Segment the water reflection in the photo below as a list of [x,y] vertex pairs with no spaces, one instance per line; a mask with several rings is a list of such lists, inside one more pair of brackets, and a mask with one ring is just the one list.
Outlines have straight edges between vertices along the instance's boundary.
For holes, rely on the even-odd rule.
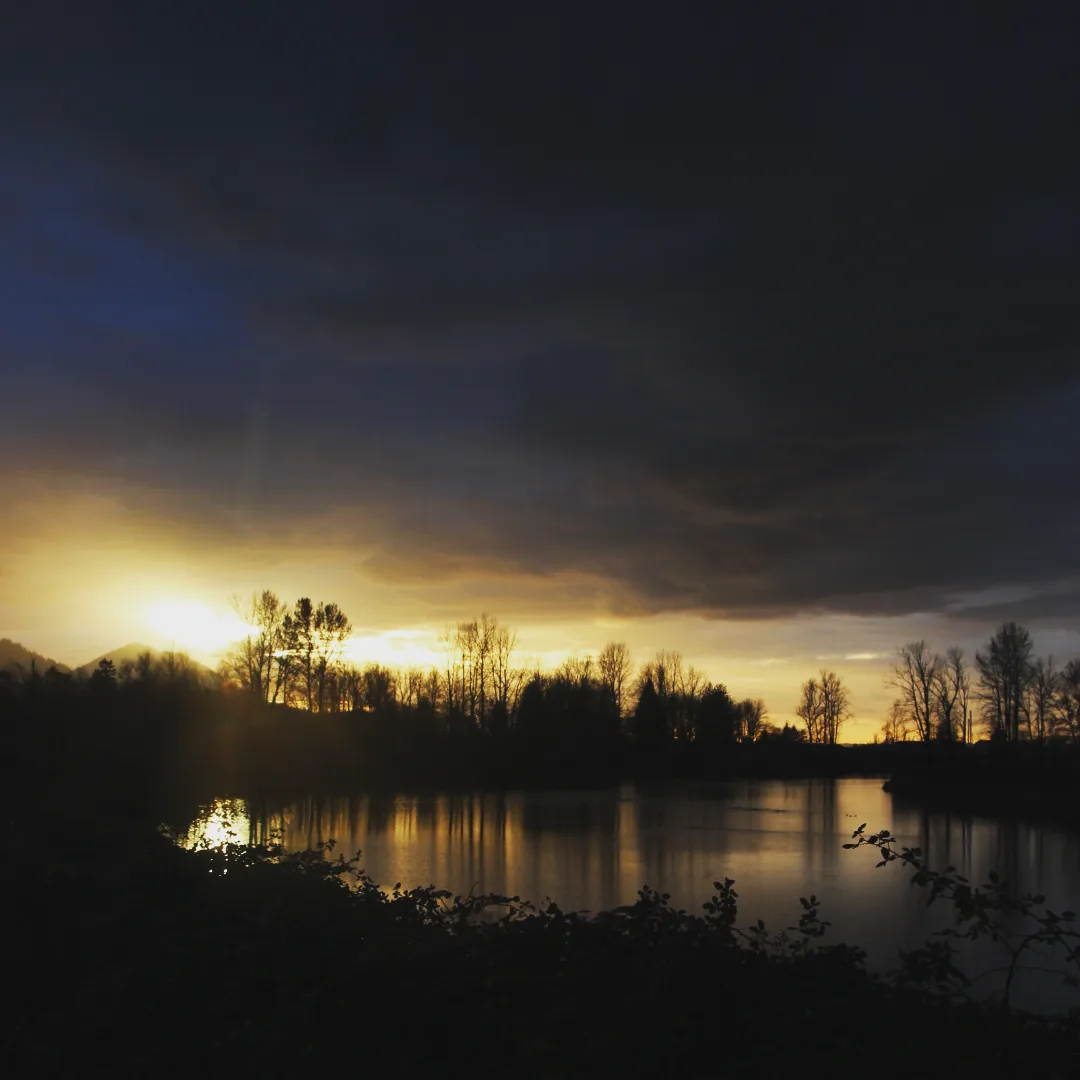
[[247,802],[239,799],[219,799],[193,824],[181,842],[185,847],[219,847],[229,844],[247,844],[256,842]]
[[362,851],[361,865],[380,883],[437,884],[458,892],[496,892],[538,901],[550,896],[564,908],[594,911],[633,901],[643,883],[671,893],[673,903],[695,911],[712,893],[712,882],[726,876],[736,879],[743,924],[762,917],[772,929],[791,924],[799,914],[798,897],[814,892],[823,900],[823,915],[832,922],[831,938],[859,943],[879,966],[894,963],[897,949],[920,943],[950,915],[942,906],[926,909],[926,892],[906,886],[906,872],[897,866],[875,869],[873,852],[842,850],[857,824],[891,828],[903,844],[921,847],[934,867],[953,866],[976,882],[994,868],[1021,892],[1042,892],[1066,907],[1080,891],[1079,840],[1062,830],[926,810],[894,803],[877,778],[797,781],[742,781],[719,786],[639,790],[629,785],[601,792],[551,793],[485,793],[427,796],[361,796],[345,799],[305,799],[285,807],[218,806],[207,816],[202,832],[212,841],[225,835],[225,819],[257,841],[279,833],[288,849],[300,849],[334,837],[339,854]]

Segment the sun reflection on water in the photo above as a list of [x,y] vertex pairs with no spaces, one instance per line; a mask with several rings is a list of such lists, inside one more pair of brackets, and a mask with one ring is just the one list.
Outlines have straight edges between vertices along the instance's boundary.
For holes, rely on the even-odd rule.
[[242,799],[217,799],[214,803],[206,807],[203,812],[191,825],[182,843],[185,848],[203,848],[218,849],[230,844],[248,844],[251,838],[251,822],[247,802]]

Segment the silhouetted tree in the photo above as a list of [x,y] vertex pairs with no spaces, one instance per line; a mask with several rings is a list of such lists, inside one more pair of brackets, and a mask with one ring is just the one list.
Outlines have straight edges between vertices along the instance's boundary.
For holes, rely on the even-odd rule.
[[639,685],[638,697],[632,720],[632,734],[637,745],[641,748],[651,750],[661,749],[671,746],[671,733],[663,702],[656,688],[652,674],[648,673],[642,676]]
[[969,714],[970,681],[962,650],[953,646],[939,662],[934,680],[934,714],[938,737],[947,740],[959,739],[966,743],[970,741]]
[[928,649],[925,641],[920,640],[903,645],[888,677],[888,684],[899,692],[898,704],[921,741],[928,744],[934,736],[936,708],[940,703],[940,678],[944,663],[941,657]]
[[605,645],[598,658],[598,666],[600,679],[614,714],[618,717],[622,717],[625,707],[624,695],[626,686],[630,678],[632,670],[631,654],[626,644],[619,642],[610,642]]
[[1080,659],[1073,659],[1065,666],[1058,680],[1054,705],[1056,726],[1064,733],[1070,736],[1076,744],[1080,744]]
[[316,688],[315,703],[318,711],[325,711],[328,705],[328,680],[342,657],[352,629],[347,617],[336,603],[320,603],[314,612],[312,643],[311,666]]
[[275,651],[273,661],[273,679],[269,700],[273,703],[280,702],[287,706],[294,705],[297,689],[296,684],[299,671],[297,648],[297,634],[294,616],[291,612],[285,614],[282,619],[280,633],[280,647]]
[[678,739],[685,743],[692,741],[694,737],[699,701],[709,685],[702,674],[691,664],[680,670],[680,680],[671,699],[671,710],[674,730]]
[[378,664],[369,664],[364,669],[362,675],[362,706],[374,711],[383,712],[395,703],[396,678],[393,670]]
[[976,658],[984,719],[995,736],[1011,742],[1018,741],[1020,733],[1020,720],[1027,691],[1032,678],[1032,643],[1029,631],[1014,622],[1002,624],[989,643],[986,652],[977,653]]
[[882,726],[883,741],[887,744],[907,741],[911,728],[910,719],[907,711],[900,701],[894,701]]
[[269,589],[253,594],[246,603],[238,597],[233,598],[233,608],[248,628],[248,634],[227,652],[222,662],[221,673],[228,678],[234,678],[242,688],[261,701],[273,701],[280,688],[273,677],[277,656],[284,647],[284,626],[287,610],[275,593]]
[[456,712],[463,711],[463,704],[458,696],[458,666],[457,629],[453,626],[446,626],[439,640],[444,650],[445,659],[443,669],[440,675],[440,695],[445,716],[449,720]]
[[304,597],[296,601],[291,617],[286,626],[289,635],[285,646],[293,661],[293,668],[299,684],[299,692],[306,708],[311,712],[314,707],[316,631],[315,624],[315,608],[310,598]]
[[428,673],[421,667],[411,667],[405,671],[400,673],[395,681],[397,703],[404,708],[415,708],[425,699],[428,680]]
[[502,625],[496,625],[491,637],[490,656],[491,690],[493,715],[492,730],[503,731],[508,727],[522,683],[522,673],[512,668],[512,658],[516,645],[517,633]]
[[693,715],[695,703],[703,687],[703,677],[691,666],[687,666],[680,651],[662,650],[656,653],[654,660],[643,665],[638,677],[639,690],[646,680],[651,682],[661,705],[670,736],[685,744],[693,738]]
[[543,676],[535,673],[528,681],[522,691],[519,704],[516,729],[523,738],[534,740],[542,736],[546,725],[546,707]]
[[733,745],[738,739],[740,732],[741,712],[723,685],[710,685],[702,695],[697,710],[695,729],[695,742],[707,751],[715,751],[717,747]]
[[849,702],[848,691],[836,673],[822,669],[817,680],[811,679],[802,685],[800,698],[794,713],[806,724],[806,733],[808,742],[834,746],[838,740],[839,729],[849,715]]
[[795,726],[785,723],[781,729],[773,724],[766,723],[758,741],[766,745],[771,744],[782,746],[798,745],[807,741],[806,733]]
[[849,692],[836,673],[822,669],[820,673],[820,688],[823,720],[824,740],[827,745],[835,745],[838,741],[840,727],[850,716]]
[[765,703],[762,699],[745,699],[739,703],[740,725],[740,738],[747,742],[755,742],[764,730],[768,715]]
[[90,681],[92,686],[98,690],[110,690],[115,687],[117,680],[117,674],[113,661],[106,657],[101,660],[92,674]]
[[806,727],[806,740],[812,744],[825,742],[824,712],[821,688],[816,679],[811,678],[802,685],[800,699],[795,708],[795,715],[801,719]]
[[1031,667],[1030,677],[1022,705],[1029,738],[1042,746],[1048,737],[1054,733],[1055,721],[1055,703],[1058,696],[1059,675],[1056,671],[1052,657],[1045,661],[1040,658],[1034,661]]

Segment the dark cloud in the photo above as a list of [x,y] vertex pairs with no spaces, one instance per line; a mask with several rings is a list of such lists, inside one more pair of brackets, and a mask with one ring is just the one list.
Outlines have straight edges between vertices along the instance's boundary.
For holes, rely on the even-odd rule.
[[744,617],[822,610],[883,614],[943,609],[963,590],[1059,579],[1075,572],[1080,388],[1080,205],[1075,192],[1076,26],[980,15],[977,25],[940,11],[724,15],[668,8],[643,24],[552,8],[540,19],[469,4],[446,17],[328,7],[319,16],[280,4],[252,8],[41,5],[17,13],[0,47],[11,168],[0,169],[15,213],[0,220],[19,309],[0,333],[12,370],[4,453],[53,470],[77,469],[174,491],[177,516],[243,507],[242,521],[271,538],[298,515],[332,512],[338,539],[375,545],[364,571],[396,580],[581,576],[577,602],[631,612],[686,611]]

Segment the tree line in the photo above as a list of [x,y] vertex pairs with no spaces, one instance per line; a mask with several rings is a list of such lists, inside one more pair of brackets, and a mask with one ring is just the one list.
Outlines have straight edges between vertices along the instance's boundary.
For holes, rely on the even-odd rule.
[[[763,743],[837,745],[842,726],[852,715],[849,691],[838,674],[825,668],[804,683],[792,711],[800,726],[773,723],[763,699],[734,698],[723,683],[711,681],[677,651],[663,650],[637,667],[625,642],[610,641],[594,656],[571,656],[551,672],[518,659],[516,632],[488,613],[448,626],[440,637],[443,660],[431,666],[396,669],[378,663],[356,664],[347,655],[353,624],[339,605],[303,597],[288,605],[269,589],[235,604],[249,631],[225,656],[218,671],[227,693],[260,705],[283,706],[325,716],[364,713],[401,728],[395,742],[410,732],[455,736],[520,737],[521,742],[623,741],[635,749],[714,752],[719,747]],[[1013,622],[1002,625],[970,664],[957,646],[938,654],[921,639],[901,646],[885,680],[897,694],[881,729],[884,742],[970,743],[976,740],[976,722],[994,742],[1044,744],[1060,736],[1080,745],[1080,658],[1057,668],[1053,657],[1037,658],[1029,630]],[[199,682],[198,666],[175,652],[154,660],[146,655],[118,670],[106,659],[90,681],[94,686],[157,681],[169,686]]]
[[[763,740],[801,741],[804,736],[793,727],[772,725],[763,699],[734,699],[723,684],[710,681],[677,651],[663,650],[636,669],[627,644],[612,640],[595,656],[571,656],[550,673],[518,661],[516,632],[488,613],[448,626],[440,638],[444,659],[438,666],[395,669],[376,663],[357,665],[345,655],[352,624],[338,605],[301,598],[290,606],[269,589],[233,604],[250,631],[224,658],[220,672],[229,685],[261,702],[302,708],[321,713],[414,709],[440,719],[448,732],[473,730],[494,735],[565,727],[572,716],[579,732],[625,732],[641,746],[748,743]],[[825,708],[824,737],[819,740],[817,719],[808,724],[811,741],[834,741],[846,703],[846,693],[834,674],[823,680]]]
[[1053,657],[1036,657],[1031,632],[1013,621],[1001,625],[983,650],[977,651],[973,668],[968,665],[962,650],[952,646],[944,654],[933,652],[922,639],[902,645],[887,677],[887,685],[898,692],[882,730],[886,742],[907,741],[972,743],[976,718],[991,741],[1006,743],[1029,742],[1044,746],[1049,739],[1064,737],[1080,745],[1080,659],[1072,659],[1059,670]]

